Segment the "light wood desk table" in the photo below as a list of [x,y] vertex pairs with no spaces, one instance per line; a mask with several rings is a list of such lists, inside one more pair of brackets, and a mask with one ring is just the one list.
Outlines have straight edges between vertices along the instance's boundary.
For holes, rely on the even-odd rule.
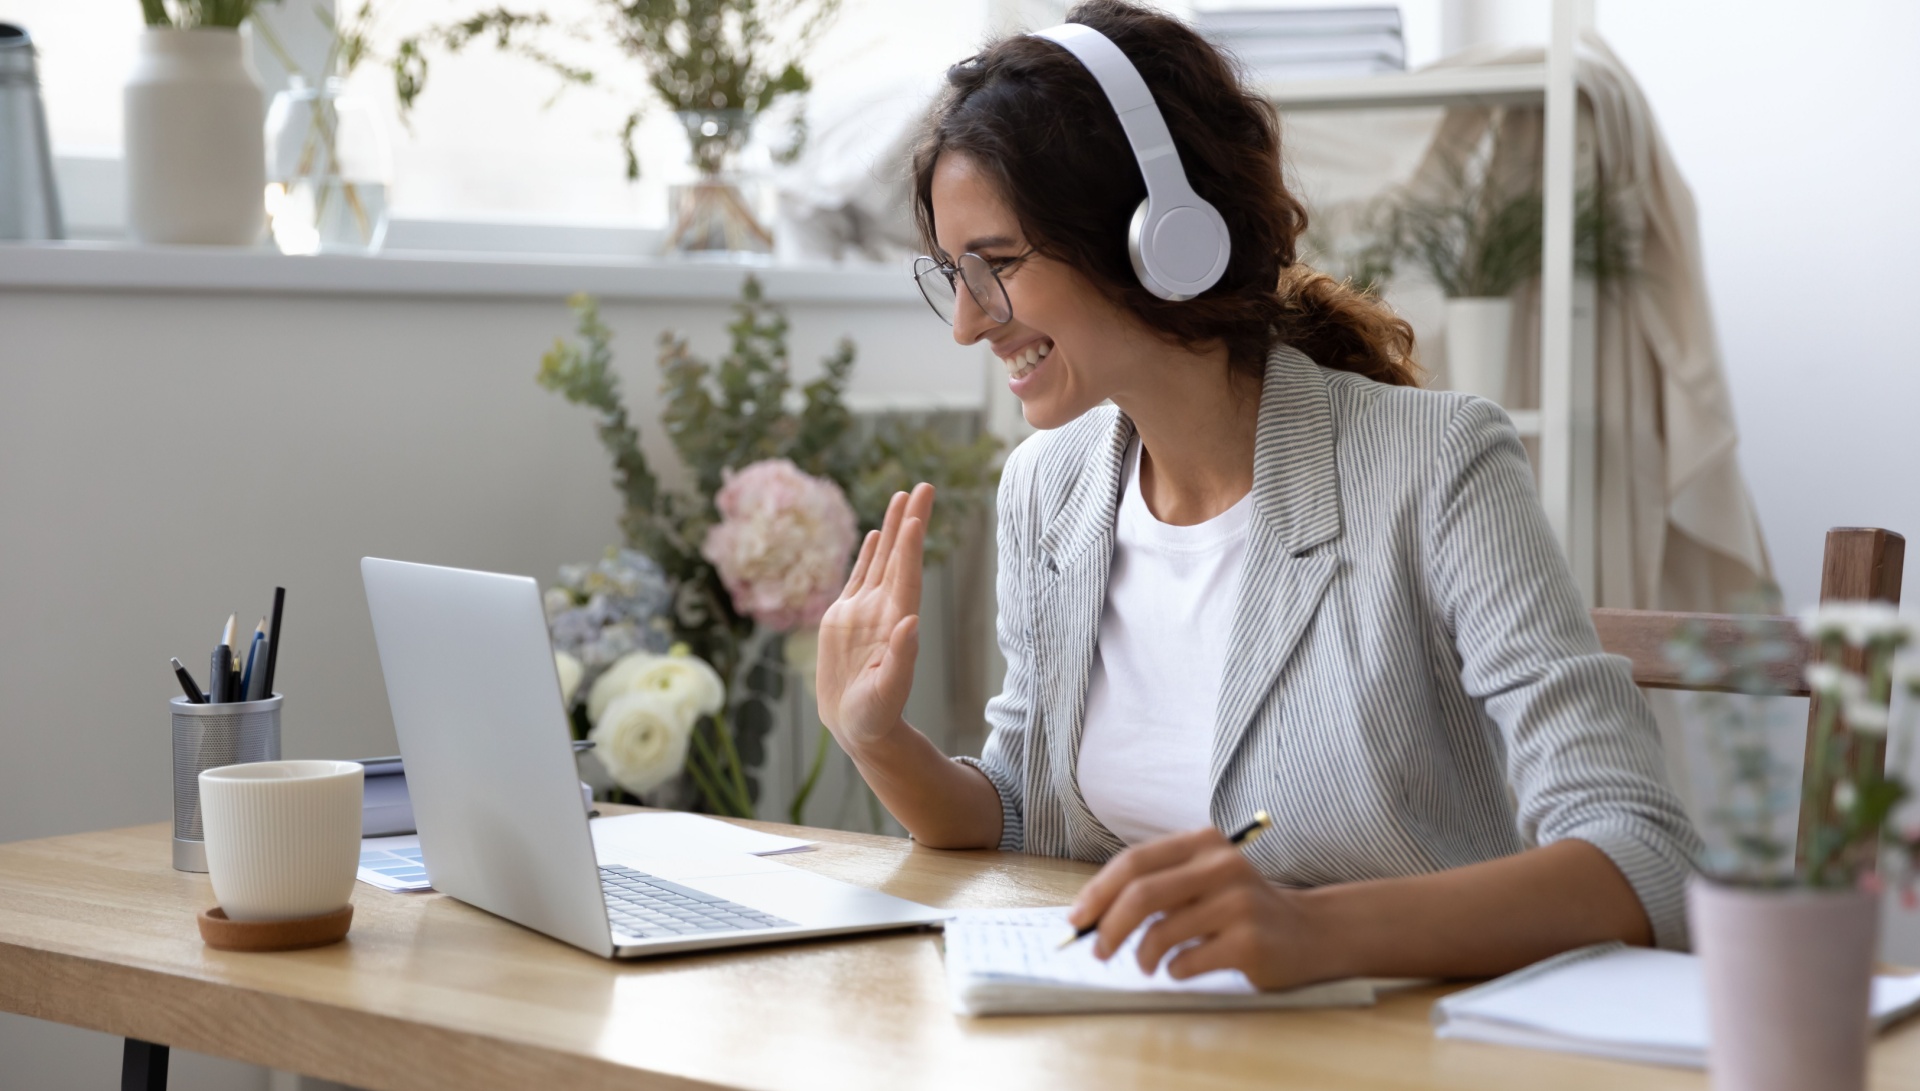
[[[1701,1073],[1434,1039],[1427,1009],[1444,988],[1417,989],[1362,1010],[970,1019],[950,1014],[937,937],[924,931],[617,963],[586,954],[437,894],[395,895],[357,884],[352,934],[335,947],[279,954],[225,954],[202,946],[194,916],[213,901],[207,878],[170,869],[168,825],[158,825],[0,845],[0,1009],[307,1074],[377,1091],[684,1088],[819,1089],[826,1091],[1231,1088],[1473,1089],[1705,1088]],[[1069,861],[985,852],[938,852],[889,838],[753,824],[819,839],[818,849],[782,861],[939,907],[983,907],[1065,903],[1092,869]],[[1920,1025],[1907,1024],[1874,1046],[1874,1088],[1920,1088]]]

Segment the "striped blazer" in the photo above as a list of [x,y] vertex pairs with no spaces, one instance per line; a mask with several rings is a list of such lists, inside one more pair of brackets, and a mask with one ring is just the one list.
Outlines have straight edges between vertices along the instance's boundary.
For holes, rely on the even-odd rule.
[[[1276,824],[1247,851],[1268,878],[1297,887],[1409,875],[1467,865],[1570,837],[1594,843],[1618,866],[1642,901],[1660,946],[1686,948],[1684,886],[1699,839],[1665,778],[1658,734],[1625,660],[1603,653],[1565,560],[1546,523],[1526,456],[1506,415],[1491,402],[1455,393],[1395,387],[1319,366],[1284,345],[1269,355],[1257,424],[1251,528],[1217,708],[1211,756],[1210,817],[1223,830],[1266,808]],[[1022,443],[1009,457],[999,490],[998,640],[1009,668],[1002,692],[986,706],[991,730],[982,758],[958,758],[982,771],[1000,793],[1004,848],[1102,862],[1125,845],[1089,811],[1076,778],[1085,700],[1104,605],[1125,451],[1135,431],[1127,416],[1108,405]]]

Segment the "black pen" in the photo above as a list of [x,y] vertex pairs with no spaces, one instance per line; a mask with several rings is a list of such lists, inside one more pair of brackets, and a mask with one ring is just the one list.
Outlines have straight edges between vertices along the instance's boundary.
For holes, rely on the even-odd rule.
[[[1251,821],[1229,835],[1229,843],[1242,846],[1249,844],[1259,836],[1272,823],[1267,811],[1261,810],[1256,812]],[[1063,950],[1097,930],[1100,922],[1097,920],[1077,930],[1073,935],[1062,940],[1057,949]]]
[[192,676],[176,657],[170,661],[180,685],[186,697],[191,704],[207,703],[207,699]]
[[231,700],[230,693],[230,682],[232,675],[232,655],[230,647],[224,643],[216,646],[211,655],[208,703],[227,703]]
[[271,612],[265,650],[266,656],[264,677],[260,689],[261,699],[267,699],[275,696],[274,685],[280,639],[282,617],[286,593],[284,587],[276,587]]

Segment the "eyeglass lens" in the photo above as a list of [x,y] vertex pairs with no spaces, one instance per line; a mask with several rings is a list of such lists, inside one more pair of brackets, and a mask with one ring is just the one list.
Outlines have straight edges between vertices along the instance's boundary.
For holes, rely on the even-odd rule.
[[914,268],[916,281],[930,306],[945,322],[953,323],[957,306],[956,289],[953,279],[956,271],[959,279],[964,281],[973,300],[992,321],[999,323],[1010,321],[1012,314],[1010,300],[1001,281],[986,260],[973,253],[966,253],[958,260],[957,268],[946,266],[925,255],[917,259]]

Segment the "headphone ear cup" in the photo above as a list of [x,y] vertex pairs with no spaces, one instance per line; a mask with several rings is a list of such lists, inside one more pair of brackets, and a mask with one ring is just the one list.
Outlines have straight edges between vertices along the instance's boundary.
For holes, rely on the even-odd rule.
[[1169,298],[1168,293],[1154,278],[1148,270],[1144,256],[1144,248],[1146,244],[1146,223],[1150,199],[1143,199],[1136,209],[1130,221],[1127,239],[1127,249],[1131,264],[1141,284],[1153,294],[1162,298]]

